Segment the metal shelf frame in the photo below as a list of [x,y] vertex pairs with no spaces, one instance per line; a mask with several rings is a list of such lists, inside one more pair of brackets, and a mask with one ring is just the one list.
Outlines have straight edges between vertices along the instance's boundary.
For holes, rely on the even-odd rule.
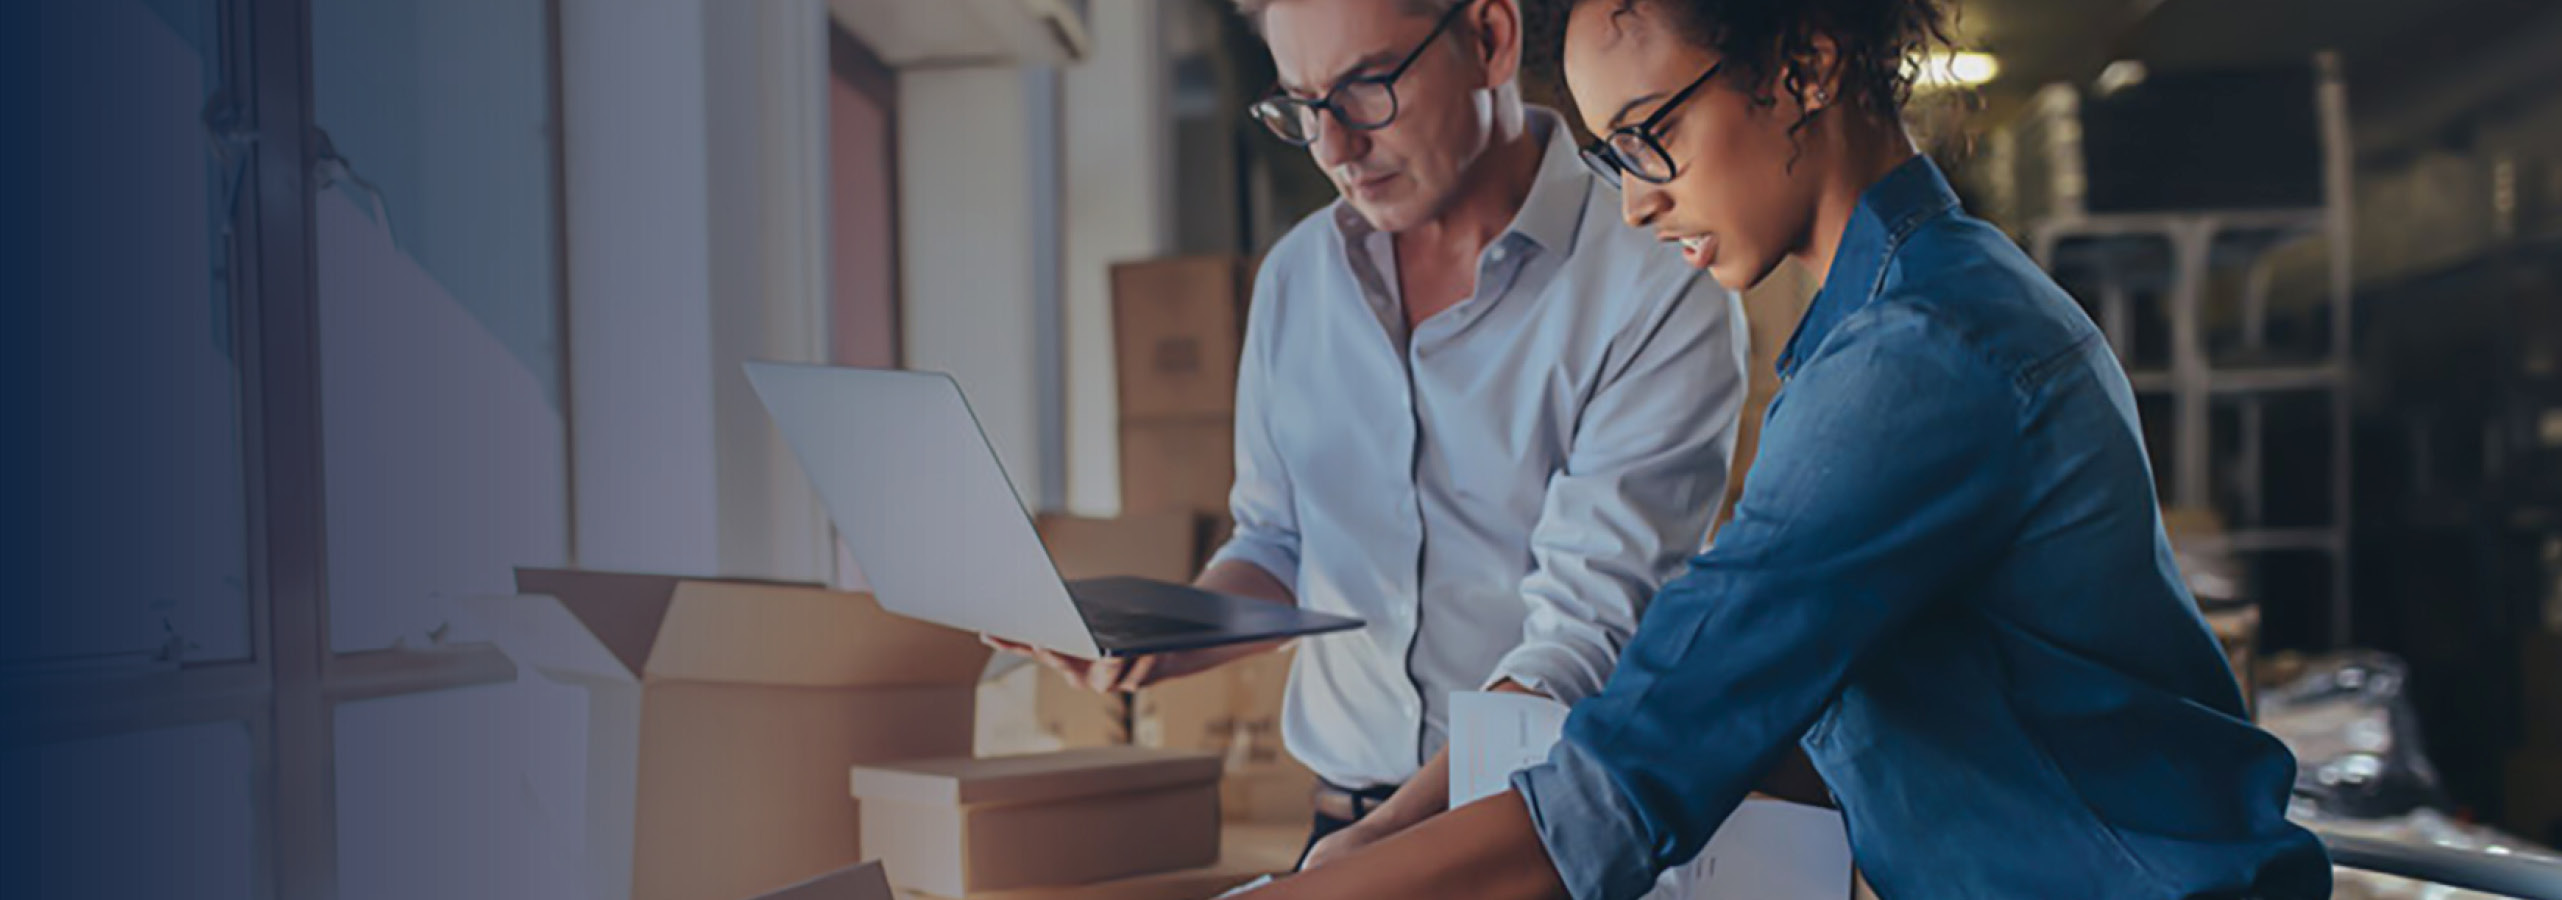
[[[2237,529],[2219,542],[2232,552],[2313,551],[2328,555],[2332,577],[2326,632],[2331,647],[2349,646],[2353,633],[2348,550],[2351,518],[2350,419],[2352,292],[2351,150],[2341,64],[2334,53],[2317,55],[2316,97],[2321,133],[2325,204],[2313,209],[2209,210],[2092,214],[2067,201],[2063,211],[2035,222],[2027,229],[2031,253],[2049,271],[2076,260],[2094,241],[2104,247],[2117,238],[2168,244],[2167,272],[2124,256],[2103,257],[2092,269],[2100,276],[2095,299],[2100,326],[2123,365],[2132,361],[2133,296],[2140,286],[2165,285],[2171,345],[2168,369],[2129,372],[2137,393],[2172,398],[2169,503],[2202,509],[2213,507],[2212,411],[2219,400],[2240,405],[2240,445],[2233,474],[2241,499]],[[2242,302],[2243,349],[2250,354],[2266,350],[2270,271],[2265,252],[2300,238],[2326,242],[2330,342],[2328,359],[2288,366],[2218,366],[2209,360],[2204,306],[2220,240],[2228,258],[2237,242],[2250,262]],[[2265,405],[2271,394],[2325,392],[2331,412],[2331,520],[2314,528],[2262,529]]]

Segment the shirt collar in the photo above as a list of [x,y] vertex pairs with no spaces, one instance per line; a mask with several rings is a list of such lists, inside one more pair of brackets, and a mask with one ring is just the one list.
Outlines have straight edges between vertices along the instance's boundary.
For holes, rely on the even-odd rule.
[[1838,245],[1829,272],[1782,352],[1777,369],[1782,378],[1792,375],[1805,354],[1817,349],[1833,327],[1873,298],[1882,285],[1887,266],[1903,240],[1924,222],[1959,205],[1958,198],[1939,168],[1926,155],[1916,154],[1864,191]]
[[[1572,252],[1596,178],[1582,164],[1569,131],[1559,114],[1540,106],[1525,106],[1525,122],[1533,139],[1541,144],[1541,159],[1525,201],[1506,230],[1490,246],[1502,244],[1516,234],[1546,251],[1563,255]],[[1377,231],[1347,203],[1339,199],[1332,205],[1331,215],[1346,251],[1359,252],[1366,238]]]

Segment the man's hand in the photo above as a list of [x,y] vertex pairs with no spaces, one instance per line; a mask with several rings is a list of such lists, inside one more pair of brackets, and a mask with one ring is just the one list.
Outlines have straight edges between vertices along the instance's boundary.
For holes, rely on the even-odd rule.
[[1060,673],[1071,683],[1099,693],[1120,693],[1134,691],[1167,680],[1203,670],[1226,660],[1209,658],[1200,651],[1178,651],[1130,657],[1087,659],[1059,653],[1043,648],[982,634],[981,641],[992,648],[1029,657]]

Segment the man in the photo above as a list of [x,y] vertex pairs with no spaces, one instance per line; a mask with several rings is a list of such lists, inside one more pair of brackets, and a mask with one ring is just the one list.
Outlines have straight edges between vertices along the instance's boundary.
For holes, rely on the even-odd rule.
[[[1650,595],[1697,549],[1722,496],[1745,384],[1746,339],[1736,298],[1618,219],[1617,198],[1584,167],[1559,116],[1522,103],[1516,81],[1523,38],[1516,0],[1239,0],[1271,49],[1281,85],[1252,112],[1282,140],[1305,146],[1343,196],[1296,226],[1270,253],[1258,276],[1238,382],[1234,534],[1197,581],[1204,588],[1364,618],[1366,630],[1304,642],[1291,674],[1282,727],[1287,748],[1324,780],[1308,863],[1312,866],[1447,808],[1446,727],[1450,693],[1488,688],[1537,693],[1570,704],[1600,690]],[[1015,645],[1096,690],[1129,690],[1271,649],[1268,645],[1088,662]]]

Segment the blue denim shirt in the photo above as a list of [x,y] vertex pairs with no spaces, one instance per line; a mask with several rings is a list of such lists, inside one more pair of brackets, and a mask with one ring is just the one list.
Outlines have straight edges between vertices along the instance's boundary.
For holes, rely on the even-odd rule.
[[1841,804],[1856,858],[1882,897],[1913,898],[2327,897],[2330,866],[2316,838],[2283,818],[2295,766],[2285,746],[2244,719],[2243,699],[2171,561],[2129,386],[2103,338],[2079,307],[1996,229],[1965,215],[1937,167],[1917,156],[1864,193],[1824,283],[1779,362],[1783,378],[1735,516],[1710,549],[1656,596],[1603,692],[1577,705],[1550,760],[1513,777],[1557,870],[1576,898],[1632,898],[1697,852],[1792,740],[1804,747]]

